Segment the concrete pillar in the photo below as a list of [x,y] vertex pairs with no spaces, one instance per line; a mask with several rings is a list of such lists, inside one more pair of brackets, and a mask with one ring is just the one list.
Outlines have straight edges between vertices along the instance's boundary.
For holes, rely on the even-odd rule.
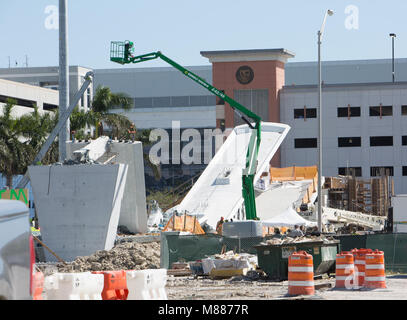
[[[144,233],[148,231],[147,224],[146,196],[144,170],[143,150],[142,143],[138,141],[125,143],[125,142],[112,141],[109,145],[109,150],[103,158],[107,161],[112,155],[117,155],[110,161],[114,163],[123,163],[128,165],[128,173],[122,204],[120,215],[119,225],[127,227],[128,230],[134,233]],[[67,144],[67,157],[72,158],[73,152],[84,147],[88,143],[82,142],[78,142],[72,143],[70,140]]]
[[[73,165],[29,166],[29,173],[43,242],[59,256],[66,261],[72,261],[78,256],[87,256],[99,250],[109,250],[114,246],[128,169],[128,165],[120,164],[99,165],[95,164]],[[54,256],[45,250],[46,261],[58,261]]]

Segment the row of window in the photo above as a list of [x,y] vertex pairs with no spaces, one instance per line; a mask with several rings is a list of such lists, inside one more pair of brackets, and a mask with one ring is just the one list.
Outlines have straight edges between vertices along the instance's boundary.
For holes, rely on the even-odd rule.
[[176,96],[154,97],[146,97],[134,98],[134,107],[136,108],[167,107],[182,107],[205,106],[214,106],[216,103],[216,95],[202,95],[200,96]]
[[[377,117],[392,116],[393,114],[393,106],[385,106],[379,105],[381,106],[369,106],[369,116],[373,117]],[[342,118],[340,117],[345,117],[349,118],[354,117],[361,117],[361,107],[353,107],[347,106],[349,107],[337,107],[337,117]],[[294,109],[294,119],[298,119],[317,118],[317,108],[308,108],[304,106],[304,108]],[[407,115],[407,105],[401,105],[401,115]]]
[[[385,146],[393,146],[393,136],[370,136],[370,147]],[[338,147],[361,147],[361,137],[338,137]],[[298,138],[294,140],[294,148],[317,148],[317,138]],[[407,145],[407,136],[402,136],[402,145]]]
[[[8,96],[0,95],[0,102],[3,103],[7,103],[9,99],[15,100],[16,104],[16,105],[30,108],[34,108],[36,106],[36,102],[31,100],[24,99],[12,97]],[[43,110],[47,110],[48,111],[53,110],[58,108],[58,106],[53,104],[45,103],[44,101],[43,106]]]
[[[383,175],[394,176],[394,167],[392,166],[372,166],[374,167],[370,167],[370,176],[372,177],[379,176]],[[353,175],[357,177],[361,177],[362,175],[362,167],[339,167],[338,170],[338,175]],[[402,176],[407,176],[407,166],[402,166]]]

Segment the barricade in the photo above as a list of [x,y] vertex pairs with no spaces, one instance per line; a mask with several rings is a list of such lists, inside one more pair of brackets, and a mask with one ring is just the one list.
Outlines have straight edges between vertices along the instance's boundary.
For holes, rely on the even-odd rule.
[[289,256],[288,263],[288,295],[314,295],[315,291],[314,282],[313,261],[313,257],[309,254],[304,251],[298,251],[300,252],[295,252]]
[[102,300],[127,300],[128,292],[126,277],[126,272],[122,270],[118,271],[101,271],[91,272],[94,274],[104,274],[104,285],[102,293]]
[[46,300],[102,300],[102,293],[104,285],[104,274],[93,274],[90,272],[84,272],[82,273],[58,273],[45,277],[44,286],[46,294]]
[[361,248],[363,249],[353,249],[352,251],[354,258],[354,283],[353,287],[356,289],[360,289],[364,286],[365,276],[365,257],[367,253],[371,253],[373,251],[370,249],[365,249]]
[[41,271],[37,271],[33,273],[32,284],[32,296],[33,300],[43,300],[42,291],[43,293],[44,281],[44,276],[42,272]]
[[372,289],[377,288],[386,288],[385,276],[385,272],[384,253],[383,251],[376,250],[366,254],[365,261],[366,259],[365,272],[365,280],[364,287]]
[[149,269],[147,270],[136,270],[126,271],[127,275],[127,287],[129,292],[128,295],[127,300],[167,300],[167,295],[165,289],[167,278],[167,269]]
[[354,258],[351,252],[344,251],[336,255],[336,275],[335,288],[340,288],[353,289],[354,277]]

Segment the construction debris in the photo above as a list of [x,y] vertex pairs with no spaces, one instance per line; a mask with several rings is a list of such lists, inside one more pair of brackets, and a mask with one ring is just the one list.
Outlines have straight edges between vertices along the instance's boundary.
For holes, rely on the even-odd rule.
[[[209,275],[213,269],[216,269],[220,276],[228,275],[229,277],[237,275],[244,275],[250,270],[255,270],[257,267],[257,255],[253,255],[245,253],[235,254],[232,250],[222,254],[217,254],[204,259],[202,259],[202,263],[203,273]],[[229,270],[234,272],[228,273],[222,272],[218,270]],[[216,276],[217,274],[213,274]]]
[[288,236],[284,238],[275,238],[269,239],[264,242],[261,242],[260,245],[279,245],[293,243],[298,243],[317,242],[322,242],[325,244],[331,243],[335,243],[338,241],[333,238],[334,237],[316,236],[304,236],[293,238]]
[[131,242],[125,242],[119,244],[110,250],[100,250],[89,256],[78,257],[72,262],[66,264],[58,263],[56,266],[59,272],[75,272],[98,271],[121,270],[133,270],[156,269],[160,268],[160,243],[158,242],[141,243]]
[[394,193],[394,182],[389,172],[387,172],[382,168],[379,172],[375,172],[378,176],[367,179],[365,178],[356,177],[353,175],[334,177],[326,177],[324,187],[328,189],[328,207],[357,212],[378,216],[387,216],[388,209],[390,206],[390,198]]
[[205,234],[205,232],[202,228],[198,221],[196,216],[192,216],[185,214],[181,216],[178,216],[174,214],[172,216],[164,228],[163,231],[175,231],[188,232],[192,234]]
[[192,270],[188,269],[168,269],[167,271],[167,275],[172,276],[189,276],[193,274]]

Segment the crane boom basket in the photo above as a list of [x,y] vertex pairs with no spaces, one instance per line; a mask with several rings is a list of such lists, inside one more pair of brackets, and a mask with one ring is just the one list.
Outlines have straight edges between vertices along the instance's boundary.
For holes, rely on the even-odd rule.
[[111,61],[116,62],[122,64],[124,64],[129,62],[129,56],[133,51],[134,50],[133,43],[129,41],[112,41],[110,47],[110,57]]

